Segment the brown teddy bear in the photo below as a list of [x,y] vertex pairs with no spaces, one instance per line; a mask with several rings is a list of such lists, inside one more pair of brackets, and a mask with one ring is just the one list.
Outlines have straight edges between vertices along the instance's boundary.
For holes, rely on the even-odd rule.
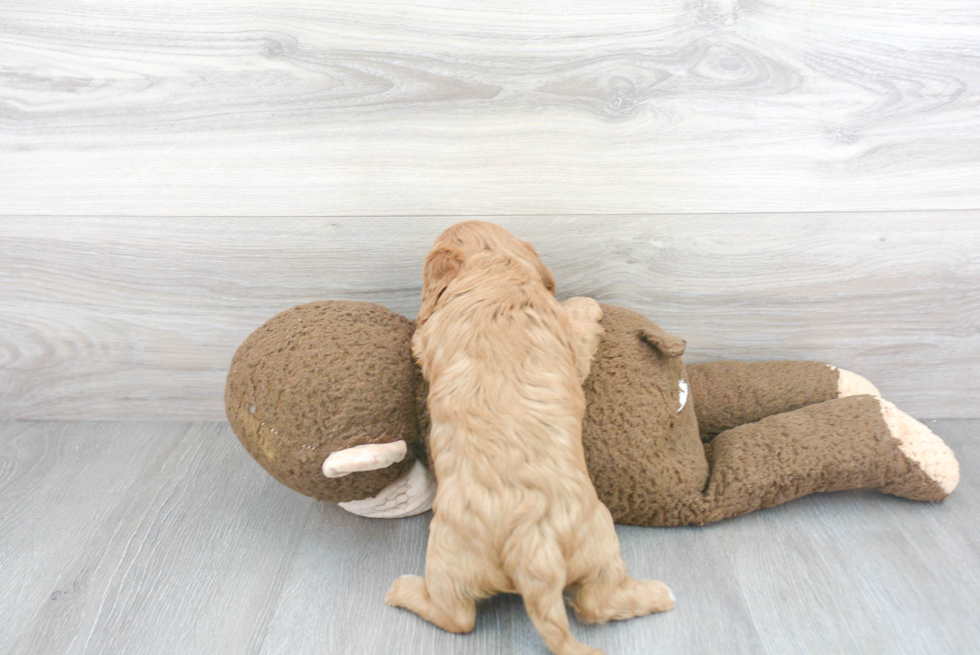
[[[883,399],[866,379],[818,362],[781,361],[756,363],[720,362],[685,366],[681,359],[686,343],[631,310],[603,304],[603,336],[584,386],[587,404],[582,430],[587,465],[599,496],[619,523],[654,526],[698,525],[768,507],[815,492],[867,488],[915,500],[939,501],[954,489],[959,479],[958,463],[948,446],[926,427]],[[277,480],[302,493],[366,516],[393,517],[414,515],[430,508],[435,486],[426,466],[426,386],[410,352],[414,322],[375,304],[346,301],[325,301],[302,305],[278,314],[248,337],[235,354],[226,386],[226,411],[232,427],[248,451]]]

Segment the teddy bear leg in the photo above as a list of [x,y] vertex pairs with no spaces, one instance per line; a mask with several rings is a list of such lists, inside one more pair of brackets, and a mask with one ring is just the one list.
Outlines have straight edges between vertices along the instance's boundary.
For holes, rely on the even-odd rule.
[[712,472],[702,496],[691,505],[702,503],[700,516],[690,522],[705,523],[776,505],[811,493],[862,488],[875,488],[887,493],[915,500],[937,501],[946,497],[958,483],[958,465],[952,451],[927,428],[882,399],[869,395],[859,395],[833,399],[735,428],[719,434],[705,449]]
[[911,464],[906,469],[893,474],[890,482],[879,489],[883,492],[915,500],[934,501],[943,499],[954,490],[959,481],[959,465],[951,449],[930,429],[886,400],[878,398],[881,412],[892,436],[905,458]]
[[702,438],[706,441],[725,430],[835,398],[867,394],[879,396],[878,389],[860,375],[819,362],[801,361],[775,361],[747,363],[729,361],[694,364],[687,367],[687,375]]

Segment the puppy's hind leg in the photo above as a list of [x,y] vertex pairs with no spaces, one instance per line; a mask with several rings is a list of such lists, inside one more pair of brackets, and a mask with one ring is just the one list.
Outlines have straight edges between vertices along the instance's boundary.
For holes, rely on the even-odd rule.
[[612,620],[623,620],[652,613],[670,610],[674,605],[672,593],[662,582],[651,580],[635,580],[629,576],[621,555],[611,516],[605,505],[600,505],[593,518],[594,526],[589,532],[592,543],[582,547],[572,564],[572,570],[582,570],[587,571],[579,581],[578,588],[571,602],[579,618],[585,623],[600,623]]
[[521,539],[521,546],[505,556],[504,567],[511,580],[516,591],[522,596],[528,615],[550,651],[556,655],[603,655],[602,651],[587,646],[577,641],[571,634],[563,594],[566,581],[565,560],[556,544],[547,542],[540,536],[530,539]]
[[430,525],[430,535],[427,549],[425,578],[412,575],[403,576],[395,580],[385,598],[385,603],[412,611],[424,619],[449,632],[466,634],[474,629],[476,616],[476,598],[484,596],[477,588],[479,572],[484,569],[483,563],[476,561],[475,554],[453,547],[455,541],[451,529],[435,515]]
[[407,609],[446,631],[456,633],[467,633],[472,631],[475,625],[476,612],[475,601],[446,593],[444,588],[433,595],[425,579],[414,575],[405,575],[395,580],[385,597],[386,604]]

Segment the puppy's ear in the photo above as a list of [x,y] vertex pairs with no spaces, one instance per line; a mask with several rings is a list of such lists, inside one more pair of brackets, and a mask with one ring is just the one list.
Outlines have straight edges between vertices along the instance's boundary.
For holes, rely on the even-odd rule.
[[551,271],[539,261],[538,264],[538,270],[547,289],[555,296],[556,291],[556,285],[554,277]]
[[538,254],[533,245],[525,241],[523,243],[531,252],[534,258],[537,271],[541,277],[544,284],[549,291],[554,295],[556,291],[556,285],[554,277],[551,271],[542,263]]
[[444,245],[436,248],[428,256],[424,264],[422,305],[416,320],[418,326],[424,325],[434,311],[438,300],[451,282],[458,274],[464,262],[462,253],[458,248]]

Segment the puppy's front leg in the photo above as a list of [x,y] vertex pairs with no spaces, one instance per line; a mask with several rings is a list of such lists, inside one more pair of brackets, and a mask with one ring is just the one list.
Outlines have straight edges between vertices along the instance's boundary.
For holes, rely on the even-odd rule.
[[598,347],[603,329],[599,323],[603,315],[602,309],[595,300],[585,297],[574,297],[565,301],[562,306],[571,325],[572,337],[572,344],[576,361],[576,370],[580,383],[584,382],[590,371],[592,359]]

